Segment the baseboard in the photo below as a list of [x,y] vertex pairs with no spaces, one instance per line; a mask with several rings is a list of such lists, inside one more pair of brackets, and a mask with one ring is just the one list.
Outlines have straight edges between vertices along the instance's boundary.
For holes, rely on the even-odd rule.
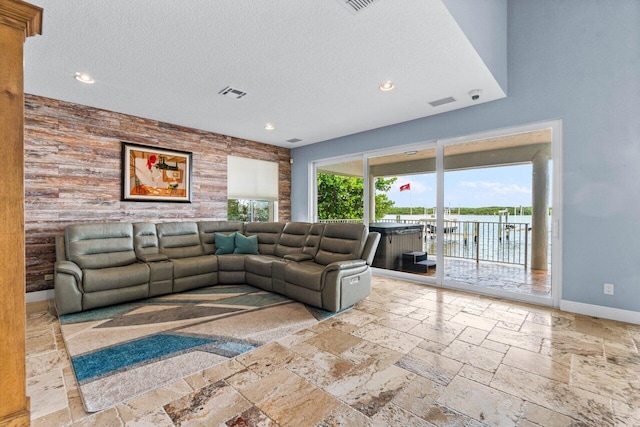
[[50,289],[46,290],[33,292],[26,292],[26,303],[38,302],[47,300],[54,299],[54,289]]
[[[28,408],[12,414],[10,414],[0,419],[0,425],[8,427],[22,427],[30,425],[30,412]],[[27,407],[29,405],[27,400]]]
[[565,300],[561,300],[560,305],[560,309],[563,311],[591,316],[635,324],[640,324],[640,312],[633,311],[614,308],[603,306],[588,304]]

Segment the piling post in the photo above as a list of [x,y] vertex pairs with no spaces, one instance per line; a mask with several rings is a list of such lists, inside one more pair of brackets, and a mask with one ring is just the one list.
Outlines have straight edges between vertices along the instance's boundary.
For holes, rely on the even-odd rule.
[[479,223],[477,220],[475,223],[475,235],[474,237],[476,249],[476,262],[478,265],[479,261],[479,244],[480,240],[479,235]]

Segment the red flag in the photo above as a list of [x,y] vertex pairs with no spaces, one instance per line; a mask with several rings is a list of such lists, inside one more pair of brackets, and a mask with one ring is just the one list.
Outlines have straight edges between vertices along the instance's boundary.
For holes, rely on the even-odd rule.
[[401,192],[406,190],[410,190],[411,189],[410,187],[410,183],[405,184],[400,186],[400,190]]

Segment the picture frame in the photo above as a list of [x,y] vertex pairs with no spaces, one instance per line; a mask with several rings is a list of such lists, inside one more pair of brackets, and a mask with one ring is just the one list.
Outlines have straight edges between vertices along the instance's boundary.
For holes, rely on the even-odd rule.
[[125,201],[191,203],[192,193],[191,189],[192,177],[192,156],[191,152],[144,145],[121,141],[122,153],[122,185],[121,200]]

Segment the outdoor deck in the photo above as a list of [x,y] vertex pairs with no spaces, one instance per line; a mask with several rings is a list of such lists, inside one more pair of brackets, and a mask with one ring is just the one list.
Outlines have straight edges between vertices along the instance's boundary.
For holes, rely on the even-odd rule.
[[[495,289],[547,298],[551,298],[551,281],[550,258],[548,271],[531,269],[531,240],[529,236],[531,230],[528,223],[479,221],[454,221],[446,220],[444,224],[444,255],[445,281],[462,283],[473,286]],[[383,219],[376,222],[389,222],[407,224],[424,224],[424,229],[422,250],[429,254],[429,260],[435,260],[436,244],[436,219],[407,220],[395,219]],[[320,221],[327,223],[363,223],[360,219],[330,219]],[[426,276],[435,276],[437,270],[431,266],[427,273],[405,272]]]
[[[495,289],[550,298],[551,292],[551,271],[533,270],[520,265],[483,262],[477,263],[471,260],[444,258],[445,281],[452,281],[485,288]],[[435,276],[436,268],[429,268],[428,273],[410,273],[426,276]]]

